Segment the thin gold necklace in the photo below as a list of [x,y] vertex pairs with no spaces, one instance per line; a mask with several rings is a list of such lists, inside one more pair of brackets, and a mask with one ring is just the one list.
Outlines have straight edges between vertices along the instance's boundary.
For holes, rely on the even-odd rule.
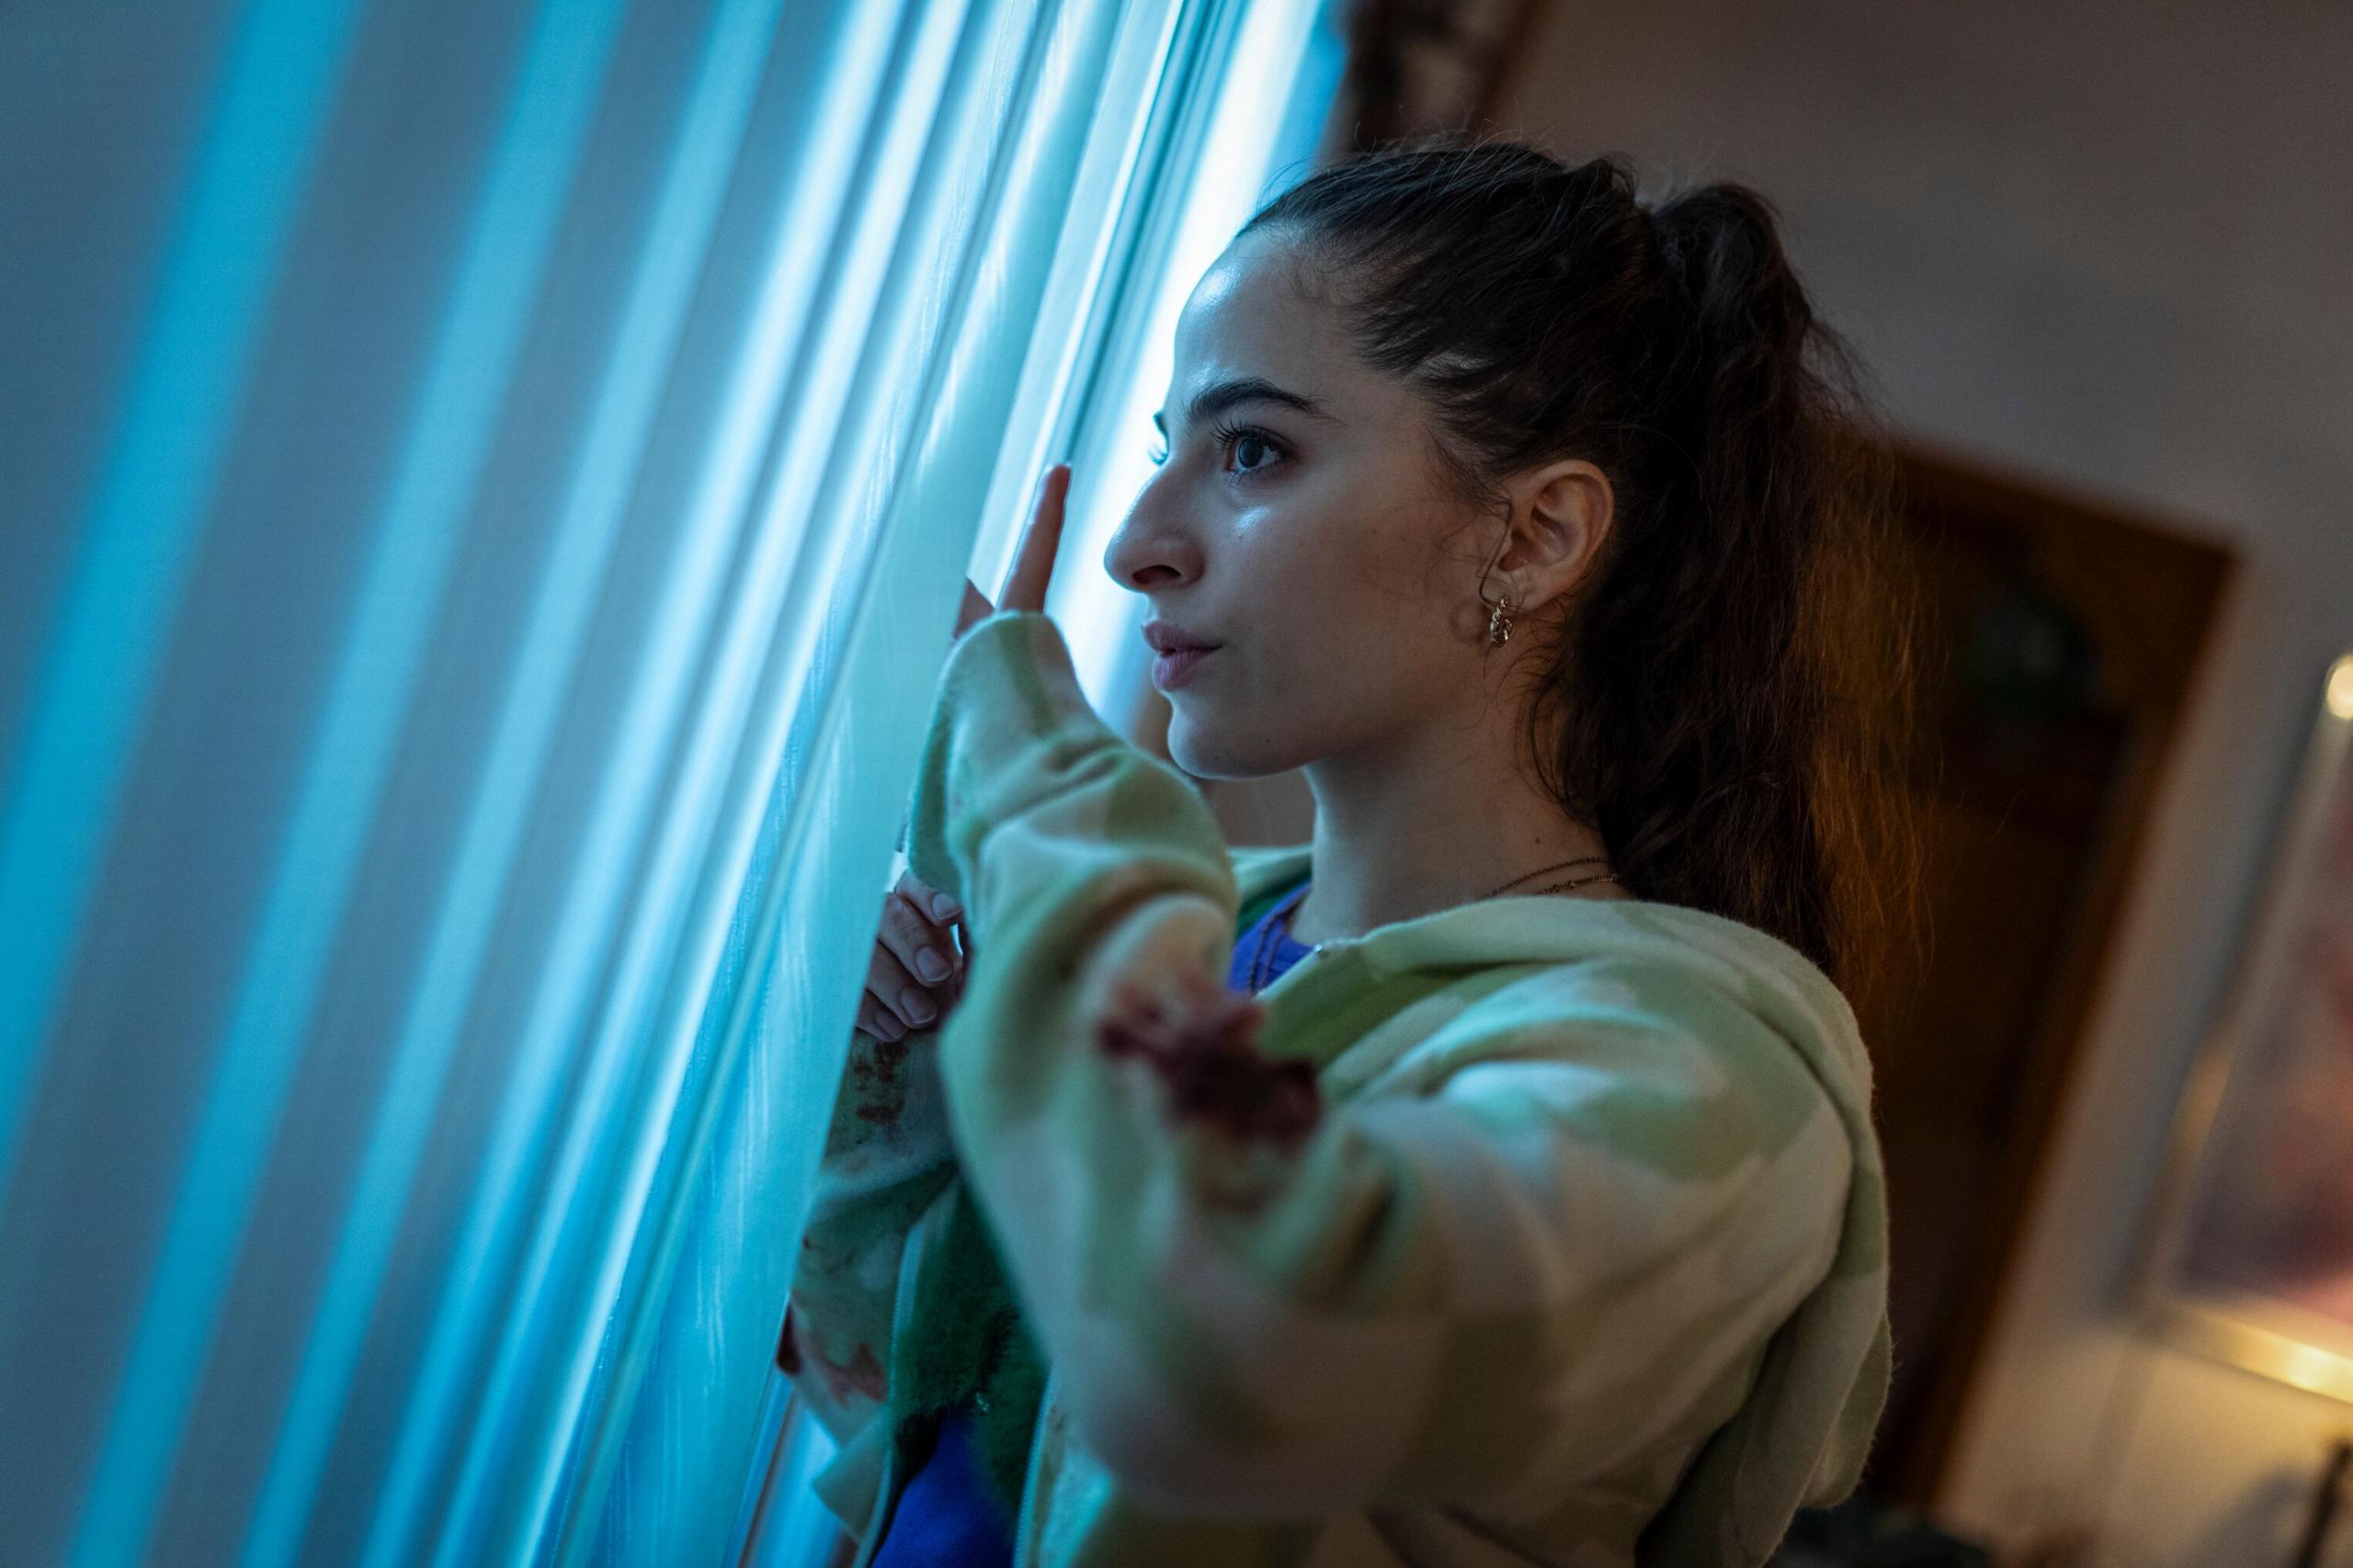
[[[1567,866],[1598,861],[1607,863],[1607,856],[1577,857],[1515,878],[1472,903],[1497,896],[1515,882]],[[1529,891],[1529,896],[1604,881],[1618,881],[1617,873],[1609,871],[1587,877],[1574,879]]]
[[[1253,993],[1264,986],[1267,956],[1278,938],[1288,936],[1290,922],[1313,881],[1302,882],[1273,917],[1266,920],[1248,971]],[[1481,902],[1497,896],[1515,882],[1567,866],[1608,860],[1606,856],[1587,856],[1569,859],[1527,873],[1471,902]],[[1529,890],[1526,897],[1559,891],[1564,891],[1594,882],[1620,881],[1616,872],[1608,871]]]

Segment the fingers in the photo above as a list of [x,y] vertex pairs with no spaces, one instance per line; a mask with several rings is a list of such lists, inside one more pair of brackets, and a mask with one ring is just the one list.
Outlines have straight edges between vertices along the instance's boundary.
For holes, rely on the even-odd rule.
[[913,976],[927,986],[937,986],[949,979],[955,958],[954,947],[945,925],[918,911],[915,899],[904,890],[896,890],[887,902],[879,938]]
[[1034,510],[998,604],[1004,609],[1042,612],[1065,520],[1065,503],[1072,472],[1069,463],[1051,464],[1040,481]]
[[960,903],[948,893],[935,889],[916,877],[911,869],[902,872],[892,890],[903,893],[934,924],[944,927],[961,917],[964,912]]
[[950,935],[950,925],[933,911],[962,912],[953,902],[906,872],[886,895],[858,1019],[858,1027],[884,1040],[896,1040],[908,1029],[932,1026],[961,994],[962,960]]
[[1071,470],[1067,463],[1050,465],[1039,482],[1032,511],[998,602],[994,605],[968,577],[950,642],[959,640],[972,625],[1001,609],[1042,611],[1063,533]]

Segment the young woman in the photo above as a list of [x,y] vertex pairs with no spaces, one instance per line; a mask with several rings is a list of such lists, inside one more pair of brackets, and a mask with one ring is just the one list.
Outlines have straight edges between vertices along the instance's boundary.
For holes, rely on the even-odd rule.
[[1184,775],[1123,742],[1087,708],[1045,602],[1068,470],[1050,470],[1002,607],[980,599],[944,670],[910,816],[910,873],[889,901],[779,1352],[841,1451],[817,1484],[874,1564],[1757,1564],[1798,1508],[1852,1488],[1886,1389],[1884,1218],[1866,1059],[1846,996],[1869,900],[1872,748],[1851,670],[1874,604],[1840,596],[1872,511],[1845,358],[1813,316],[1759,199],[1720,184],[1647,206],[1614,161],[1568,165],[1526,145],[1440,138],[1316,173],[1256,215],[1197,286],[1178,325],[1162,457],[1103,562],[1150,603],[1176,764],[1210,778],[1303,770],[1318,808],[1312,844],[1232,848]]

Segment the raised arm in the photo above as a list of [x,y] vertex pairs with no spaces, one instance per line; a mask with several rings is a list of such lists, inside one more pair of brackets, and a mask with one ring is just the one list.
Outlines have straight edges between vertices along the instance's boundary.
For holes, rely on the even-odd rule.
[[909,849],[916,874],[963,901],[978,940],[966,994],[940,1040],[950,1127],[1075,1425],[1093,1450],[1139,1495],[1173,1509],[1265,1516],[1420,1500],[1536,1517],[1576,1480],[1625,1476],[1629,1497],[1649,1495],[1741,1402],[1776,1328],[1830,1267],[1840,1239],[1850,1148],[1836,1111],[1797,1052],[1728,994],[1642,965],[1540,966],[1459,1015],[1426,1051],[1420,1093],[1324,1106],[1272,1025],[1255,1042],[1256,1004],[1218,1004],[1237,901],[1227,855],[1206,806],[1179,772],[1118,738],[1085,704],[1058,631],[1042,614],[1005,614],[982,622],[952,653],[924,753]]

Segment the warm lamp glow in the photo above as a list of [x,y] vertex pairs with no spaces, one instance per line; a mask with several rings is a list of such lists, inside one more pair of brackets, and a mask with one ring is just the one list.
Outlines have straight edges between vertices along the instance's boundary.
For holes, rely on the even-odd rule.
[[2353,720],[2353,654],[2348,654],[2336,660],[2331,666],[2326,684],[2325,699],[2329,711],[2336,718]]
[[2346,1369],[2344,1359],[2318,1346],[2283,1342],[2280,1350],[2283,1380],[2307,1390],[2322,1391],[2343,1381]]

